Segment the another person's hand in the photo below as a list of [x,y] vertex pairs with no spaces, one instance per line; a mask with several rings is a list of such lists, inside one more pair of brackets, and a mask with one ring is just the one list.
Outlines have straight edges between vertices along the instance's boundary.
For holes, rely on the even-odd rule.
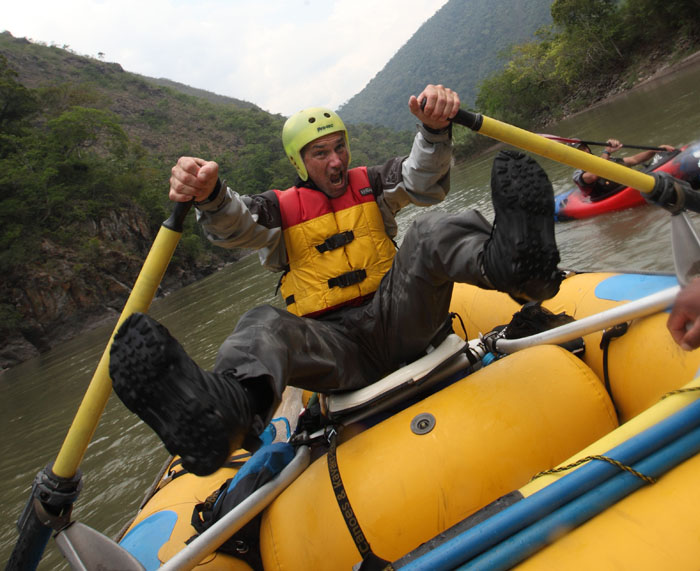
[[618,140],[614,139],[608,139],[606,142],[606,147],[604,152],[608,153],[609,156],[614,152],[622,148],[623,147],[622,143]]
[[[419,120],[428,127],[434,129],[439,130],[447,127],[450,123],[449,119],[453,118],[459,110],[460,104],[458,93],[441,85],[435,85],[429,84],[417,97],[412,95],[409,100],[409,109]],[[425,99],[425,105],[422,104]]]
[[692,282],[685,287],[681,291],[677,296],[667,322],[667,326],[674,340],[685,350],[691,350],[700,346],[700,278],[695,278]]
[[675,147],[669,145],[663,144],[658,146],[661,148],[665,150],[665,151],[672,152],[676,150]]
[[218,178],[218,163],[211,161],[207,161],[194,157],[181,157],[171,171],[169,197],[171,201],[182,202],[193,200],[200,202],[205,200],[209,196],[216,186]]

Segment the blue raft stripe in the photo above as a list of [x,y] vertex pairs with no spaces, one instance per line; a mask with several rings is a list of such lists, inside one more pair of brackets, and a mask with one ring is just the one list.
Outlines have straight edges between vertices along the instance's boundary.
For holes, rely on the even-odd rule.
[[[570,530],[580,526],[616,503],[647,484],[640,478],[627,472],[622,472],[548,515],[469,562],[459,569],[468,569],[472,571],[504,571],[510,569],[547,546],[554,543],[563,530]],[[700,451],[700,428],[697,428],[632,466],[640,473],[657,479]]]
[[149,571],[158,569],[161,565],[158,555],[160,548],[167,542],[171,535],[178,518],[177,513],[170,510],[165,510],[151,515],[136,526],[120,541],[120,545],[135,557]]
[[678,286],[676,276],[660,275],[628,274],[623,274],[610,277],[602,281],[596,286],[595,291],[597,298],[613,301],[633,301],[658,292],[671,287]]

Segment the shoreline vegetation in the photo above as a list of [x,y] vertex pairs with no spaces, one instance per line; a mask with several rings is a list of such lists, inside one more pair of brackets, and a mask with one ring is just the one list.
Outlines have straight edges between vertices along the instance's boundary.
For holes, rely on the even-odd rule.
[[[577,107],[562,115],[533,125],[534,128],[542,129],[550,125],[591,111],[650,83],[675,74],[689,67],[700,66],[700,49],[689,54],[684,52],[680,57],[678,53],[668,54],[661,57],[657,56],[637,66],[636,72],[639,76],[635,83],[625,85],[621,82],[608,86],[606,90],[601,90],[594,102],[587,106]],[[490,140],[484,137],[479,138],[487,144],[469,146],[467,152],[459,153],[460,158],[456,164],[468,161],[480,155],[485,154],[504,144]],[[519,124],[514,125],[518,127],[523,127]]]
[[[162,173],[169,171],[174,157],[185,155],[206,156],[220,163],[223,178],[234,181],[241,195],[269,188],[286,188],[294,174],[280,147],[279,134],[285,117],[269,114],[246,102],[214,103],[123,71],[118,64],[101,62],[60,48],[38,45],[0,33],[0,94],[4,106],[0,118],[0,270],[4,278],[0,285],[0,371],[36,356],[119,315],[162,221],[168,217],[169,209]],[[513,47],[503,70],[483,81],[473,110],[525,129],[535,129],[599,106],[615,96],[700,62],[700,12],[687,0],[553,0],[553,25],[539,29],[532,41]],[[224,251],[209,244],[191,215],[158,295],[177,290],[240,258],[245,253]],[[351,125],[354,164],[375,164],[404,152],[414,134],[371,125]],[[465,129],[454,129],[455,163],[460,163],[493,148],[494,141]]]
[[622,89],[618,86],[611,89],[604,95],[602,99],[585,108],[565,116],[564,119],[586,112],[608,103],[618,97],[644,86],[648,83],[670,76],[688,67],[696,65],[700,65],[700,49],[678,59],[678,54],[673,54],[664,59],[663,57],[657,65],[648,65],[641,67],[639,71],[640,77],[635,84],[626,89]]
[[651,62],[639,67],[639,78],[635,84],[623,89],[620,85],[610,88],[599,100],[585,108],[571,112],[558,120],[566,119],[592,110],[599,106],[607,104],[617,98],[644,86],[649,83],[677,73],[685,68],[700,64],[700,50],[692,52],[688,55],[684,55],[679,59],[678,54],[672,54],[664,58],[657,58],[661,61],[655,64]]
[[[507,62],[501,71],[491,75],[481,82],[474,108],[484,115],[527,129],[541,128],[600,103],[617,93],[629,90],[696,53],[700,45],[700,11],[695,0],[553,0],[550,10],[552,23],[537,30],[531,40],[512,47],[506,57]],[[458,142],[461,156],[474,152],[475,136],[470,135]]]

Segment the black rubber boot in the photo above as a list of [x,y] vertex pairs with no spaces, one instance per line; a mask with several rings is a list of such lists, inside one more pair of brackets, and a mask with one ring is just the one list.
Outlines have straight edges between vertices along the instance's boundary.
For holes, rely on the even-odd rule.
[[552,186],[545,172],[535,160],[520,152],[507,150],[500,152],[494,160],[491,178],[492,201],[495,213],[495,218],[490,238],[484,249],[483,264],[485,275],[496,289],[509,293],[511,297],[520,303],[539,301],[553,297],[558,292],[563,273],[556,268],[560,260],[554,233],[554,198]]
[[110,353],[110,372],[115,392],[129,410],[135,413],[157,433],[171,454],[181,456],[184,468],[199,476],[211,474],[224,464],[232,451],[241,447],[253,424],[262,424],[259,418],[254,418],[248,395],[239,382],[225,374],[203,371],[186,353],[182,347],[170,334],[166,328],[145,314],[133,313],[122,325],[115,336]]

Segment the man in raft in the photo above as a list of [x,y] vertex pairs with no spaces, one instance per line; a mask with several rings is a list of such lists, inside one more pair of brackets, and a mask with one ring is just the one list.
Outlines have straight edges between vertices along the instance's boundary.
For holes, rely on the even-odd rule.
[[444,339],[454,281],[507,292],[519,302],[548,299],[557,293],[562,278],[554,233],[553,189],[545,173],[534,160],[516,151],[502,151],[494,161],[491,184],[495,218],[493,227],[480,213],[470,210],[452,214],[432,211],[415,220],[397,251],[393,239],[397,233],[396,215],[405,205],[431,206],[443,200],[449,190],[452,149],[450,120],[461,105],[457,93],[440,85],[429,85],[417,96],[409,97],[409,110],[420,121],[410,154],[376,166],[350,168],[349,134],[337,113],[320,107],[303,110],[286,120],[282,135],[285,152],[299,175],[292,188],[241,197],[219,179],[217,163],[183,156],[172,169],[169,197],[174,201],[194,201],[198,218],[210,240],[221,247],[256,248],[265,268],[283,273],[279,287],[287,310],[265,305],[246,312],[220,348],[213,371],[202,371],[164,327],[143,313],[130,315],[116,335],[111,350],[110,372],[118,398],[157,432],[170,453],[182,456],[184,468],[202,476],[217,470],[237,447],[255,450],[287,384],[317,392],[343,391],[367,386],[421,355]]
[[[613,195],[625,186],[601,177],[594,173],[577,168],[572,176],[573,181],[577,185],[584,195],[589,196],[593,200],[601,199]],[[646,150],[631,156],[620,158],[611,156],[624,147],[617,139],[607,139],[605,150],[601,154],[601,158],[612,161],[630,168],[644,163],[652,159],[658,151],[652,150]],[[590,148],[586,143],[581,142],[571,144],[573,147],[588,153],[593,154]],[[672,153],[676,148],[665,144],[658,147]]]

